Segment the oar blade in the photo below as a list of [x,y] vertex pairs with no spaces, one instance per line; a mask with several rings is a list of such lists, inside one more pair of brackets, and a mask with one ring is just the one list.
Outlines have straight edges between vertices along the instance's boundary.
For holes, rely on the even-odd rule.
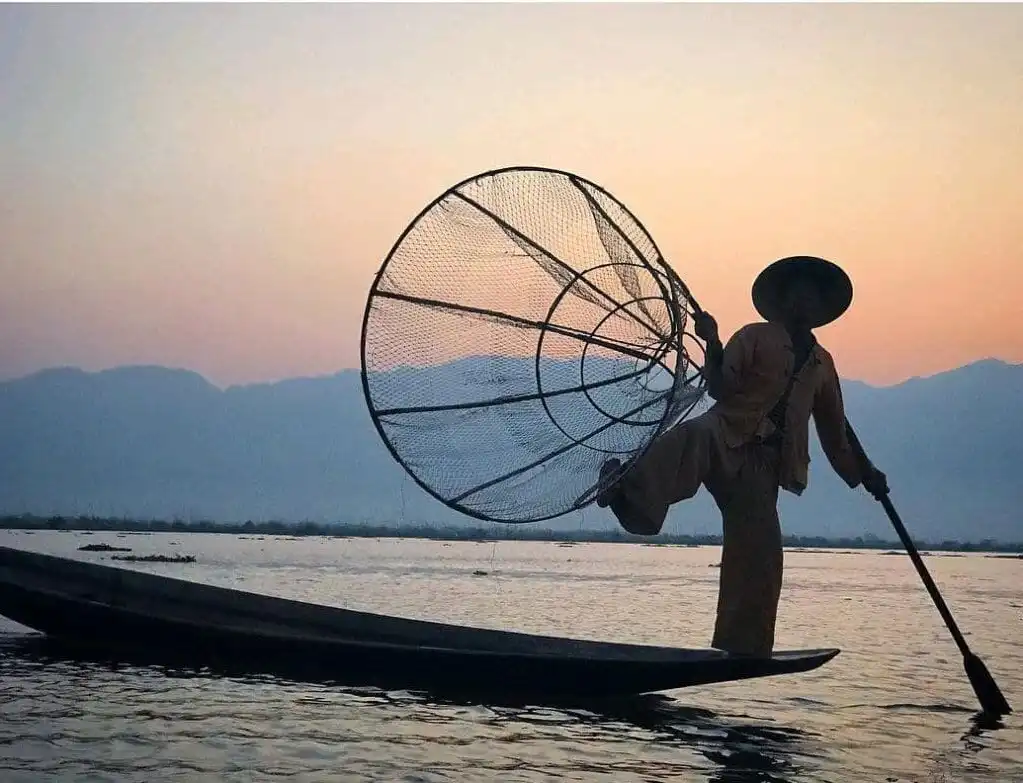
[[1012,710],[984,663],[975,654],[971,652],[964,656],[964,667],[972,686],[985,713],[998,716],[1010,714]]

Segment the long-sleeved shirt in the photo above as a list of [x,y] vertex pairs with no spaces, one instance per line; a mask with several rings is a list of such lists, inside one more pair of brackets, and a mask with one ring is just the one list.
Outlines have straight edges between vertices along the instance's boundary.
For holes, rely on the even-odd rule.
[[[712,409],[719,417],[726,447],[735,448],[759,438],[767,438],[778,431],[768,415],[786,389],[794,364],[795,355],[791,338],[783,326],[768,321],[745,325],[731,337],[723,350],[721,391]],[[823,450],[834,470],[852,488],[862,482],[862,470],[846,435],[844,408],[839,378],[831,355],[815,341],[805,362],[798,372],[790,393],[782,433],[779,483],[781,487],[798,495],[807,487],[810,461],[808,443],[809,419],[813,416]]]

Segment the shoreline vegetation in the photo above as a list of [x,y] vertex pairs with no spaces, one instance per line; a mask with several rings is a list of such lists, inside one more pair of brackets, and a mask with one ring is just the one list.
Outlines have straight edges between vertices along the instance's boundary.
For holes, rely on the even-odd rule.
[[[0,516],[0,530],[44,531],[55,530],[86,532],[149,533],[165,532],[302,537],[312,536],[346,538],[398,538],[449,541],[546,541],[564,543],[640,543],[650,545],[697,546],[721,546],[721,534],[664,534],[654,537],[634,536],[619,530],[593,530],[559,531],[508,524],[470,527],[445,527],[423,524],[382,525],[378,524],[301,522],[287,523],[278,521],[234,523],[217,523],[209,520],[187,521],[178,519],[171,521],[86,516],[68,517],[40,517],[32,515]],[[784,536],[783,543],[786,549],[903,550],[902,543],[895,538],[889,540],[867,534],[857,537]],[[1010,543],[985,539],[977,542],[952,540],[936,542],[914,539],[914,543],[921,552],[979,552],[1023,555],[1023,541]]]

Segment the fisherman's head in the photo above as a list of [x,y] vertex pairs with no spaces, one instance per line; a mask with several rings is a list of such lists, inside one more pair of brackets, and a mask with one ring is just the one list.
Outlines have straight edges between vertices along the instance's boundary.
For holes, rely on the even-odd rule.
[[765,320],[782,324],[790,330],[807,331],[827,324],[841,316],[850,305],[852,297],[852,285],[846,273],[833,263],[820,258],[809,256],[792,256],[775,262],[762,271],[754,283],[752,293],[754,305]]
[[781,292],[780,297],[780,310],[777,317],[785,326],[799,330],[809,330],[815,327],[814,320],[815,314],[820,312],[824,299],[824,295],[818,282],[808,277],[795,275]]

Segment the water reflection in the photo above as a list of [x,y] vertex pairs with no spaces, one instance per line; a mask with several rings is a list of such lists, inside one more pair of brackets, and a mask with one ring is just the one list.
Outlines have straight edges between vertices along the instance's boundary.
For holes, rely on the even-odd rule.
[[976,712],[970,718],[970,727],[960,738],[965,749],[974,753],[978,753],[988,747],[982,740],[987,739],[989,735],[996,731],[1002,730],[1006,728],[1003,718],[983,712]]
[[792,728],[738,720],[706,709],[690,707],[668,696],[656,694],[597,700],[559,700],[540,705],[493,699],[483,703],[473,699],[458,699],[445,695],[429,694],[421,697],[434,703],[469,707],[485,706],[494,711],[508,723],[521,723],[539,719],[548,725],[587,730],[591,737],[595,734],[612,735],[669,747],[674,746],[698,753],[717,768],[705,779],[710,783],[780,783],[793,780],[808,769],[813,758],[821,755],[814,746],[814,735]]
[[[320,681],[333,695],[342,697],[356,709],[398,708],[414,721],[446,708],[466,708],[485,714],[487,723],[511,734],[540,727],[545,734],[553,731],[572,739],[642,742],[650,751],[636,764],[647,774],[678,773],[678,751],[706,761],[686,766],[687,778],[699,770],[708,783],[793,783],[814,770],[825,754],[813,734],[798,729],[719,714],[707,709],[691,707],[662,694],[598,700],[560,699],[537,703],[493,696],[429,692],[387,691],[366,687],[356,688]],[[101,673],[115,672],[128,676],[161,676],[180,679],[211,679],[284,688],[309,688],[309,681],[249,672],[230,667],[204,668],[113,658],[42,637],[21,637],[0,642],[0,675],[11,678],[39,676],[40,669],[47,669],[82,681]],[[674,752],[670,765],[663,760],[665,750]],[[608,771],[595,764],[594,772]]]
[[807,771],[814,756],[813,735],[793,728],[738,721],[708,710],[687,707],[666,696],[650,695],[596,706],[590,713],[575,712],[573,717],[582,723],[592,721],[602,724],[617,722],[646,731],[655,742],[685,746],[699,753],[716,767],[707,779],[709,783],[778,783],[791,780]]

